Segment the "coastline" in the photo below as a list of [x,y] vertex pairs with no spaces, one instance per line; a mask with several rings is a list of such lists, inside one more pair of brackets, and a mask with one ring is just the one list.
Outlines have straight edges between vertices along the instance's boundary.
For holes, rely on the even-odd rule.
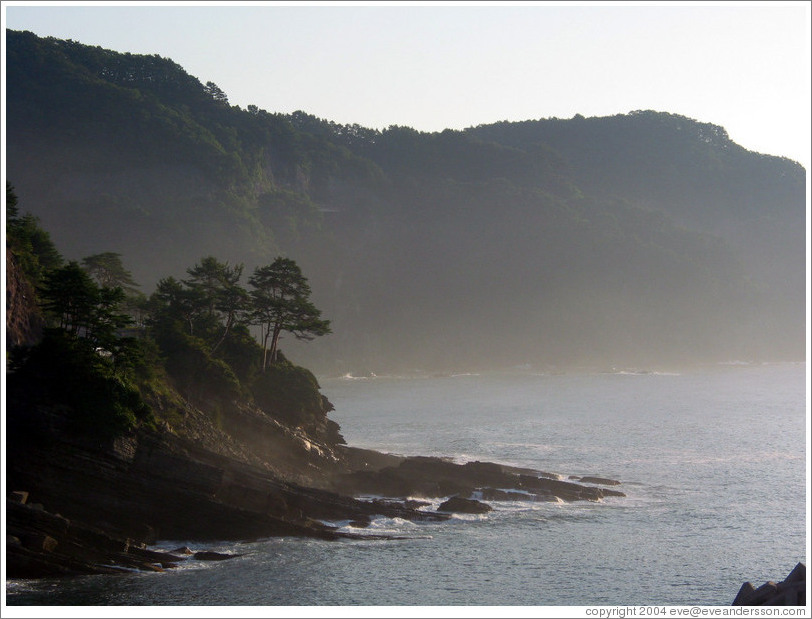
[[[309,444],[296,455],[308,471],[309,485],[286,480],[265,467],[218,454],[171,433],[142,432],[100,448],[64,438],[43,448],[12,449],[10,456],[10,494],[7,498],[7,573],[9,578],[30,578],[139,569],[155,571],[172,568],[184,557],[156,554],[146,548],[160,539],[188,539],[203,543],[216,540],[247,540],[276,536],[311,537],[323,539],[369,538],[372,534],[364,531],[373,517],[384,516],[415,521],[443,521],[456,511],[490,510],[486,500],[599,501],[608,496],[621,497],[625,494],[611,487],[620,482],[605,479],[563,480],[549,473],[483,462],[457,464],[437,457],[405,457],[339,445]],[[458,498],[450,507],[429,512],[421,498]],[[351,521],[359,533],[348,533],[324,522]]]

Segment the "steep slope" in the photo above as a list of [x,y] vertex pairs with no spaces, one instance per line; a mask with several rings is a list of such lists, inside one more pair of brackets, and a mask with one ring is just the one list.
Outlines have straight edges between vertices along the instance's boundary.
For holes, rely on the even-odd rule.
[[567,161],[580,186],[593,194],[616,196],[665,213],[679,225],[718,236],[727,241],[756,276],[788,284],[779,294],[800,294],[804,281],[805,171],[802,166],[787,159],[750,152],[731,141],[724,128],[673,114],[640,111],[606,118],[553,119],[489,125],[469,129],[468,134],[531,152],[541,144],[556,149]]
[[286,341],[285,349],[319,372],[397,371],[533,365],[643,365],[738,359],[796,359],[804,356],[804,169],[790,161],[750,153],[731,142],[721,128],[668,114],[645,112],[608,118],[532,121],[429,134],[398,126],[382,131],[331,123],[300,112],[287,116],[231,106],[215,84],[203,84],[167,58],[136,56],[8,31],[8,175],[70,259],[116,248],[148,293],[159,276],[179,274],[205,254],[253,267],[281,254],[295,257],[313,283],[315,302],[333,322],[334,335],[301,349]]
[[42,326],[42,319],[34,303],[35,293],[33,287],[22,274],[15,256],[7,247],[5,264],[6,272],[6,328],[7,347],[30,345],[36,341]]

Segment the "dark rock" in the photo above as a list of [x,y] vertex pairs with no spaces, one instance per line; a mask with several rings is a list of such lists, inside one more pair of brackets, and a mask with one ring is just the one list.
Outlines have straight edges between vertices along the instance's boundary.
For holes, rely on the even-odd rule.
[[594,501],[599,500],[605,496],[603,489],[588,486],[584,486],[571,482],[541,478],[522,474],[519,478],[519,487],[526,490],[533,491],[542,491],[542,494],[551,494],[567,501],[585,500]]
[[588,483],[602,485],[620,485],[622,482],[615,480],[606,478],[598,477],[586,476],[580,478],[580,482],[584,483]]
[[487,513],[493,510],[490,505],[476,500],[459,497],[452,497],[439,505],[437,511],[441,512],[479,514]]
[[155,570],[154,564],[177,562],[181,558],[170,554],[147,550],[126,539],[114,538],[99,530],[42,510],[32,509],[29,505],[9,502],[6,507],[6,519],[8,535],[22,541],[18,544],[7,544],[6,555],[7,575],[12,578],[35,578],[67,575],[113,573],[136,570]]
[[[546,496],[545,500],[552,500],[547,495],[553,495],[569,501],[580,500],[596,501],[609,496],[625,497],[625,493],[615,490],[563,481],[558,474],[477,461],[461,465],[446,459],[434,457],[410,457],[401,460],[397,466],[369,467],[335,476],[332,481],[332,488],[338,492],[358,496],[369,494],[403,497],[412,496],[437,497],[453,495],[472,496],[486,488],[494,500],[527,500],[533,495]],[[614,479],[596,478],[607,483],[614,483]]]
[[338,449],[348,470],[350,471],[369,470],[379,470],[389,467],[396,467],[406,458],[402,456],[398,456],[377,451],[341,445]]
[[[60,431],[66,414],[50,407],[42,425],[48,428],[47,441],[10,443],[8,487],[26,488],[50,510],[65,514],[63,518],[27,502],[28,496],[9,501],[7,535],[21,544],[10,544],[9,574],[46,575],[83,574],[170,566],[192,553],[191,549],[180,549],[174,554],[149,551],[145,545],[159,539],[210,540],[249,540],[274,536],[304,536],[324,539],[357,538],[369,532],[349,534],[323,522],[347,521],[364,528],[376,515],[415,521],[446,521],[452,513],[486,513],[490,505],[466,498],[478,489],[502,500],[555,500],[555,495],[570,500],[598,500],[613,491],[559,480],[555,474],[485,462],[458,463],[438,457],[406,457],[326,444],[295,429],[285,428],[266,414],[244,407],[225,413],[221,435],[208,428],[203,436],[147,429],[107,445],[91,444]],[[428,504],[407,497],[439,498],[455,495],[457,501],[444,503],[440,512],[423,510]],[[183,414],[184,423],[203,414],[191,407]],[[391,498],[370,500],[358,498],[369,494]],[[19,408],[18,418],[32,411]],[[233,444],[250,446],[240,452]],[[238,555],[209,558],[218,561]],[[268,454],[268,463],[257,453]]]
[[99,452],[93,453],[76,448],[20,455],[14,461],[16,477],[37,485],[37,495],[71,518],[108,531],[116,538],[130,538],[135,542],[150,542],[159,536],[165,539],[228,540],[254,539],[273,536],[311,536],[334,539],[341,536],[329,527],[306,520],[366,520],[373,514],[419,520],[442,520],[441,516],[420,511],[410,506],[378,502],[371,503],[334,492],[283,482],[273,473],[211,452],[172,436],[141,436],[134,458],[129,462]]
[[746,605],[759,605],[763,604],[778,593],[778,587],[776,582],[769,581],[756,589],[746,600]]
[[5,283],[6,297],[6,321],[5,330],[7,351],[16,346],[31,346],[38,342],[45,322],[36,301],[37,297],[36,291],[21,267],[19,256],[11,249],[6,247],[6,279]]
[[185,546],[174,549],[174,550],[170,551],[174,554],[185,555],[190,555],[194,554],[194,550],[193,552],[189,547]]
[[558,497],[552,494],[533,494],[531,496],[533,501],[540,502],[559,502],[560,500]]
[[419,508],[428,506],[431,504],[428,502],[414,499],[410,499],[403,502],[404,507],[411,509],[419,509]]
[[496,501],[526,501],[533,500],[533,495],[526,493],[517,491],[492,488],[480,488],[468,498]]
[[806,596],[805,565],[799,562],[783,582],[778,583],[778,589],[777,593],[766,601],[763,605],[800,606],[806,606]]
[[806,578],[806,569],[804,564],[799,562],[793,569],[783,582],[785,583],[796,582],[805,582]]
[[354,520],[349,523],[349,526],[356,528],[366,528],[370,526],[370,521],[366,520]]
[[58,545],[57,540],[50,536],[43,533],[36,532],[25,535],[22,539],[22,545],[27,549],[40,552],[53,552]]
[[24,491],[14,491],[9,494],[8,499],[9,501],[23,503],[24,505],[27,501],[29,493]]
[[798,563],[785,580],[777,584],[770,581],[755,589],[751,583],[745,582],[731,605],[737,606],[756,606],[760,605],[771,606],[806,606],[806,599],[805,564]]
[[799,604],[799,594],[801,593],[799,583],[792,583],[792,586],[782,588],[779,584],[779,589],[777,593],[764,602],[762,605],[767,606],[786,606],[805,605],[805,602]]
[[194,553],[193,558],[197,560],[210,561],[221,561],[243,556],[242,554],[230,554],[220,553],[212,551],[202,551]]
[[741,605],[745,605],[747,600],[752,596],[755,591],[755,587],[749,581],[744,583],[741,587],[732,604],[733,606]]

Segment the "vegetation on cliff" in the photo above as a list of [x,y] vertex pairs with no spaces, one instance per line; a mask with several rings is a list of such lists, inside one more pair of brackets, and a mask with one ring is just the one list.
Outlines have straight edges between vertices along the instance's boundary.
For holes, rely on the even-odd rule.
[[280,114],[232,105],[216,84],[201,82],[168,58],[122,53],[22,32],[7,31],[7,154],[9,173],[71,259],[108,252],[102,241],[111,238],[138,281],[151,286],[169,274],[179,279],[201,255],[226,256],[250,272],[282,255],[294,257],[311,279],[315,304],[330,315],[337,336],[294,350],[307,366],[328,373],[421,369],[510,366],[521,362],[542,365],[647,365],[737,359],[803,358],[805,169],[793,161],[751,153],[733,142],[722,127],[669,113],[640,111],[603,118],[539,119],[428,133],[397,126],[381,130],[331,122],[300,112]]
[[[224,408],[233,407],[241,400],[257,402],[272,417],[293,428],[301,427],[334,442],[342,440],[336,426],[325,434],[327,412],[332,408],[321,394],[314,374],[287,361],[277,347],[282,331],[305,339],[329,333],[329,323],[309,300],[310,289],[296,262],[282,258],[254,274],[251,294],[239,284],[243,265],[231,266],[210,256],[189,269],[187,280],[163,279],[149,299],[139,292],[137,284],[116,252],[106,252],[65,263],[37,221],[29,215],[19,217],[15,189],[6,186],[9,207],[7,251],[13,256],[29,289],[36,292],[31,304],[20,312],[41,315],[45,327],[39,340],[25,343],[10,337],[9,397],[12,426],[29,435],[36,430],[38,410],[67,410],[64,431],[103,440],[125,435],[140,427],[155,427],[156,417],[148,402],[166,401],[173,392],[207,411],[217,420]],[[262,324],[264,345],[260,346],[249,330],[253,324]],[[273,332],[272,355],[267,352],[268,328]],[[162,420],[172,421],[171,413]]]
[[[443,521],[460,508],[446,503],[438,513],[421,509],[429,503],[403,499],[416,492],[430,498],[454,491],[466,510],[488,510],[480,501],[466,500],[484,485],[530,489],[536,501],[595,500],[623,493],[569,482],[547,482],[530,470],[475,463],[460,466],[438,458],[407,458],[347,447],[336,423],[326,417],[332,408],[311,372],[288,361],[276,345],[266,346],[283,331],[305,339],[329,333],[330,324],[310,300],[310,287],[294,260],[281,258],[253,273],[249,292],[241,287],[242,264],[232,266],[209,255],[187,270],[187,279],[161,279],[156,291],[146,298],[116,252],[103,252],[78,261],[58,261],[40,271],[35,300],[47,324],[36,343],[18,343],[7,352],[8,485],[12,488],[7,529],[9,576],[19,578],[141,570],[161,571],[176,566],[178,557],[146,550],[145,544],[161,539],[252,539],[271,535],[377,539],[385,536],[341,531],[321,521],[348,521],[363,529],[377,515],[420,521]],[[362,500],[354,497],[372,492],[388,493],[393,499]],[[528,493],[495,491],[500,498],[527,500]],[[261,344],[250,334],[251,325],[260,325]],[[21,245],[12,234],[8,247]]]

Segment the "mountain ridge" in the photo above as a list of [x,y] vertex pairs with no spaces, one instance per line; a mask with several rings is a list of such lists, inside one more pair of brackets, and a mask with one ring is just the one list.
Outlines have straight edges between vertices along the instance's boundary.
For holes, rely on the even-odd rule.
[[169,59],[125,54],[8,30],[8,177],[69,257],[118,248],[139,282],[148,288],[160,273],[178,272],[206,253],[253,265],[279,254],[294,256],[311,276],[317,302],[333,320],[335,334],[305,349],[289,348],[321,372],[340,373],[399,368],[444,369],[509,366],[527,362],[540,366],[649,364],[803,358],[805,169],[787,159],[752,153],[733,143],[721,127],[670,113],[643,111],[603,118],[541,119],[427,133],[401,126],[380,130],[334,123],[300,112],[287,115],[228,105],[227,95],[210,82],[203,84]]

